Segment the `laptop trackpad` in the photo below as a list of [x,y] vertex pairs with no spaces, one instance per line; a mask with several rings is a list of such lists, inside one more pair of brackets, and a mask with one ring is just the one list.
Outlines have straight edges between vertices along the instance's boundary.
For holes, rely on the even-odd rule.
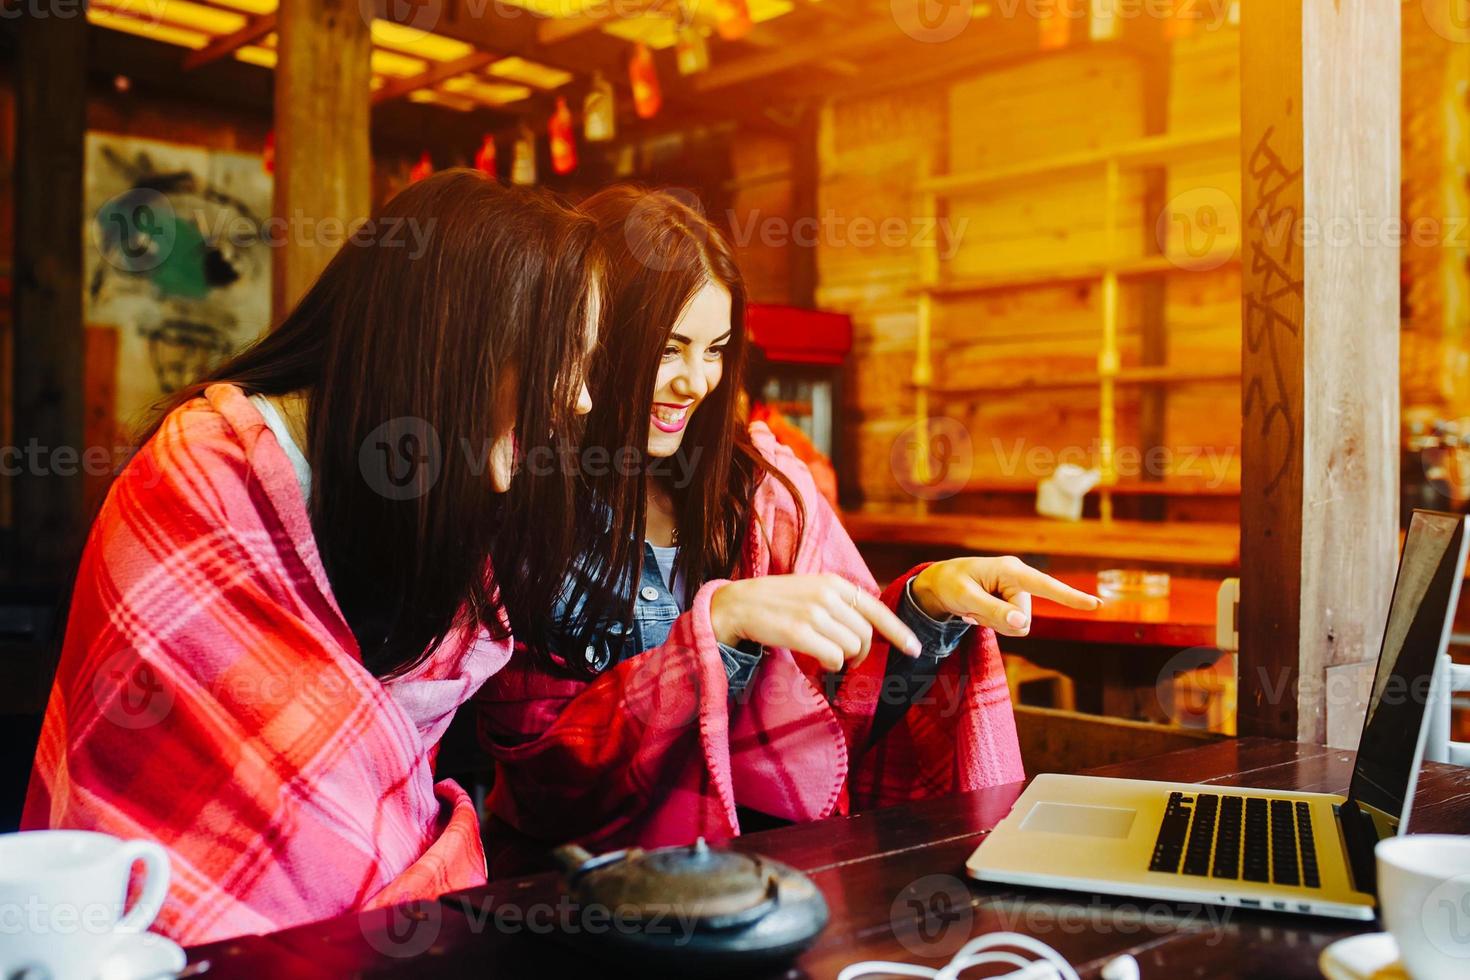
[[1033,806],[1020,826],[1021,831],[1055,833],[1122,839],[1128,836],[1136,814],[1136,810],[1112,807],[1041,802]]

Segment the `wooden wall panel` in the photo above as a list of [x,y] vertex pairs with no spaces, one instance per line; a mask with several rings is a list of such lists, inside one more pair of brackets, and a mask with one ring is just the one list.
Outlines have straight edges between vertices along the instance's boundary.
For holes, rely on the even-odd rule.
[[[1168,277],[1166,297],[1167,363],[1206,369],[1235,369],[1240,363],[1240,268],[1233,260],[1213,269],[1201,268],[1201,256],[1240,255],[1240,166],[1238,152],[1224,151],[1216,156],[1177,163],[1168,168],[1165,184],[1165,210],[1151,229],[1163,252],[1189,271]],[[1170,386],[1165,400],[1165,444],[1171,455],[1170,475],[1215,486],[1240,487],[1240,387],[1237,381]],[[1239,31],[1230,29],[1195,32],[1172,43],[1168,131],[1182,133],[1228,130],[1239,125],[1240,101]],[[1229,520],[1239,512],[1236,502],[1213,497],[1201,505],[1184,498],[1169,501],[1164,515],[1169,519]]]
[[[11,390],[13,366],[12,305],[12,280],[14,199],[14,141],[15,103],[12,88],[0,74],[0,445],[14,445]],[[11,523],[11,480],[0,480],[0,527],[9,527]]]
[[1138,57],[1114,49],[1080,47],[1055,56],[1035,58],[954,83],[950,89],[949,107],[953,120],[950,143],[951,163],[956,171],[1009,167],[1024,161],[1082,149],[1104,147],[1142,133],[1141,76]]
[[[1042,186],[1032,185],[984,195],[967,195],[950,198],[952,226],[963,229],[963,236],[948,269],[955,278],[986,277],[1106,261],[1108,252],[1104,215],[1103,175],[1101,171],[1075,178],[1055,177]],[[1135,174],[1124,178],[1119,212],[1127,219],[1119,230],[1116,249],[1124,257],[1138,257],[1141,253],[1144,178]],[[1058,145],[1052,155],[1080,148],[1072,145]]]
[[236,111],[222,110],[202,103],[139,98],[131,94],[93,91],[87,103],[87,127],[89,131],[123,134],[131,137],[204,147],[214,150],[254,154],[262,153],[271,125],[270,117],[264,115],[255,116]]
[[[912,182],[925,161],[944,173],[1003,167],[1134,139],[1145,133],[1144,73],[1137,57],[1097,47],[1035,59],[955,81],[944,94],[938,121],[926,94],[909,113],[895,112],[891,98],[837,100],[824,117],[822,185],[823,205],[875,214],[913,215]],[[974,480],[983,485],[1046,475],[1016,469],[1014,438],[1040,450],[1095,449],[1098,422],[1096,389],[1015,391],[1017,378],[1053,379],[1094,374],[1101,333],[1100,285],[1087,282],[943,297],[936,304],[933,343],[936,383],[933,413],[957,419],[971,431]],[[822,302],[856,315],[858,343],[850,390],[851,416],[861,429],[854,470],[867,501],[911,500],[895,481],[886,457],[912,411],[912,387],[903,384],[912,368],[917,256],[912,248],[824,249],[820,258]],[[1032,184],[950,197],[939,215],[956,233],[944,271],[950,277],[989,277],[1104,260],[1106,253],[1101,169],[1089,174],[1049,176]],[[1238,263],[1211,271],[1170,273],[1165,283],[1168,364],[1233,371],[1240,353]],[[1177,132],[1228,129],[1238,114],[1238,31],[1228,29],[1183,39],[1172,50],[1169,127]],[[1226,460],[1228,484],[1238,483],[1239,384],[1171,385],[1163,405],[1166,476],[1193,451],[1217,461],[1203,470],[1206,479]],[[1168,169],[1165,198],[1183,198],[1181,206],[1215,206],[1223,220],[1208,244],[1229,253],[1239,246],[1239,164],[1232,152]],[[1145,177],[1126,174],[1116,253],[1136,258],[1161,249],[1191,259],[1177,228],[1145,208]],[[1120,293],[1119,345],[1124,366],[1143,363],[1141,286],[1125,282]],[[1140,458],[1154,446],[1142,445],[1140,389],[1118,389],[1118,447]],[[1203,465],[1195,462],[1185,475],[1199,476]]]
[[792,301],[791,278],[794,250],[803,246],[793,243],[792,141],[759,134],[749,134],[731,142],[732,169],[736,176],[731,183],[731,200],[728,213],[723,216],[752,300],[759,302],[787,304]]
[[82,446],[85,453],[107,452],[108,467],[104,470],[84,460],[84,513],[89,520],[99,511],[113,477],[113,470],[124,461],[129,439],[117,420],[116,404],[119,333],[113,326],[88,326],[85,331],[84,350],[84,380],[85,402]]
[[913,185],[923,163],[942,152],[947,115],[943,88],[921,86],[880,95],[833,100],[821,110],[817,140],[819,175],[817,212],[827,222],[817,248],[817,303],[824,308],[850,313],[854,319],[854,346],[844,385],[844,417],[854,422],[842,428],[848,482],[867,500],[908,501],[889,462],[894,443],[911,423],[914,402],[911,384],[915,330],[915,300],[910,290],[919,272],[916,248],[854,241],[852,222],[859,218],[874,222],[893,216],[914,216],[917,208]]
[[[15,443],[28,444],[33,439],[54,454],[80,446],[83,433],[82,213],[87,25],[82,17],[22,17],[15,70],[16,81],[12,363],[11,390]],[[45,468],[22,467],[11,483],[15,538],[14,565],[40,581],[64,581],[83,535],[82,480],[60,475],[60,459],[54,473],[47,458]]]
[[[1007,167],[1132,140],[1144,134],[1142,74],[1138,59],[1106,50],[1082,49],[1054,57],[1034,60],[955,83],[950,90],[948,165],[954,173]],[[987,193],[952,197],[949,204],[952,222],[969,222],[948,271],[956,277],[980,276],[1108,259],[1104,228],[1105,197],[1101,170]],[[1142,216],[1142,176],[1125,175],[1121,212],[1124,222],[1118,242],[1120,251],[1141,238],[1137,225]]]

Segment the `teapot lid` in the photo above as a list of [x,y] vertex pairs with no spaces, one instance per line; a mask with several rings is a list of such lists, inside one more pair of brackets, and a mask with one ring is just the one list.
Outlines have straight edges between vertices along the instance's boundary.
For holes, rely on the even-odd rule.
[[763,916],[775,906],[779,884],[777,876],[759,857],[725,849],[711,849],[701,836],[693,845],[661,848],[650,851],[635,848],[594,857],[576,844],[557,849],[556,857],[569,870],[569,884],[577,899],[637,915],[644,920],[672,912],[697,920],[702,927],[716,929],[745,925]]

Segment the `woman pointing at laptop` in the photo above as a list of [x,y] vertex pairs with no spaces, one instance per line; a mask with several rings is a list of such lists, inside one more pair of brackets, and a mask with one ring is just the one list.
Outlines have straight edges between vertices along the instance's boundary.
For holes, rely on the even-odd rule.
[[721,840],[752,828],[1017,780],[1023,776],[996,634],[1026,634],[1032,592],[1086,610],[1100,602],[1010,558],[962,558],[914,568],[879,595],[873,578],[806,468],[760,424],[745,429],[735,411],[746,340],[744,285],[726,242],[702,215],[668,194],[623,187],[602,191],[582,205],[597,220],[608,263],[603,336],[590,376],[594,403],[584,445],[640,464],[590,470],[582,482],[590,503],[579,511],[580,576],[622,583],[616,618],[607,620],[578,575],[569,579],[561,600],[555,642],[542,649],[528,644],[480,693],[481,737],[499,765],[489,807],[492,877],[544,863],[546,848],[574,840],[593,850]]

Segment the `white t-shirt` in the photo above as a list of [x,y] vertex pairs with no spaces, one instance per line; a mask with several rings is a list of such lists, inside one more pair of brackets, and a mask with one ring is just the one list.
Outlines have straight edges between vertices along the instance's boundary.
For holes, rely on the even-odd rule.
[[662,576],[666,584],[682,612],[683,603],[684,583],[681,575],[676,581],[674,577],[674,566],[679,550],[677,546],[662,547],[649,543]]
[[291,464],[304,499],[309,502],[311,489],[312,477],[309,463],[292,436],[284,419],[271,401],[264,395],[253,395],[248,398],[261,413],[268,428],[272,431]]

